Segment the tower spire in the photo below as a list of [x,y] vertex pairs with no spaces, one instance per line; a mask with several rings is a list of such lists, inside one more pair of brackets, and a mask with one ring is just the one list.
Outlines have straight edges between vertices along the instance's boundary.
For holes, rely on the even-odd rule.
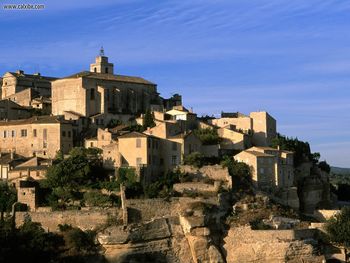
[[103,46],[101,46],[99,55],[101,56],[105,56],[104,50]]

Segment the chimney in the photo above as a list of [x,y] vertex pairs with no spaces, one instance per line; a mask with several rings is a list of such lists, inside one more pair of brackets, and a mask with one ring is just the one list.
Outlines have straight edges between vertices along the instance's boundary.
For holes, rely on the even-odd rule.
[[22,75],[24,74],[24,71],[22,70],[17,70],[16,73]]

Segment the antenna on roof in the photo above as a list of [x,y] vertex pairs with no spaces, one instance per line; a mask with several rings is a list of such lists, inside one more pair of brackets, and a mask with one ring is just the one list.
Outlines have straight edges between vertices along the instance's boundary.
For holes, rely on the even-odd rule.
[[105,56],[104,50],[103,46],[101,46],[99,55],[101,56]]

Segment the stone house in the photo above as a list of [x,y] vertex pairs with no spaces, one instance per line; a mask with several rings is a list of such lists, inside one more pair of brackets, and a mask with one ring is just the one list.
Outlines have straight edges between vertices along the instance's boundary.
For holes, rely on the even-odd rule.
[[12,152],[10,153],[0,153],[0,180],[8,180],[9,176],[9,172],[15,167],[20,164],[26,161],[26,158]]
[[237,161],[246,163],[251,168],[252,178],[253,182],[260,188],[265,190],[271,189],[275,186],[276,170],[276,165],[277,159],[275,155],[264,153],[265,152],[256,151],[250,148],[250,149],[243,151],[233,157]]
[[221,118],[213,119],[209,119],[208,122],[213,125],[217,126],[221,128],[231,125],[234,130],[240,131],[246,134],[252,135],[252,144],[256,146],[269,146],[273,138],[275,138],[277,134],[276,129],[276,120],[270,115],[264,111],[258,112],[251,112],[249,116],[243,114],[238,112],[236,113],[230,113],[222,114]]
[[109,128],[104,129],[98,128],[97,131],[97,136],[92,138],[85,139],[85,148],[93,148],[93,147],[102,149],[105,146],[110,144],[116,140],[119,134],[118,132],[114,132],[108,129]]
[[252,169],[253,181],[257,182],[260,187],[260,181],[264,182],[261,184],[265,185],[270,181],[270,187],[286,188],[294,186],[294,181],[293,152],[286,151],[273,148],[269,147],[252,147],[234,156],[235,160],[248,164]]
[[32,91],[38,96],[51,97],[51,82],[57,78],[43,76],[39,73],[33,74],[26,74],[21,70],[19,70],[15,72],[6,72],[3,77],[3,81],[1,91],[1,98],[4,99],[21,92],[27,90],[24,94],[19,94],[15,101],[19,104],[23,106],[29,106],[28,102],[30,102],[33,97]]
[[293,160],[294,153],[290,151],[276,149],[271,147],[252,147],[250,149],[268,154],[274,155],[276,157],[275,178],[275,183],[277,187],[281,187],[282,188],[286,187],[290,187],[294,185],[294,158]]
[[220,138],[222,139],[220,143],[220,149],[229,150],[243,150],[248,148],[251,147],[251,136],[248,135],[240,131],[236,130],[230,125],[218,129],[217,131]]
[[139,170],[142,170],[142,176],[141,180],[144,182],[148,182],[153,180],[160,175],[164,173],[164,161],[165,156],[162,155],[162,146],[161,139],[153,136],[138,132],[132,132],[125,134],[118,137],[118,147],[119,155],[121,159],[119,162],[121,165],[121,167],[134,167]]
[[165,113],[170,116],[170,120],[173,120],[177,122],[184,130],[191,130],[197,127],[197,114],[193,113],[193,112],[186,109],[185,107],[181,106],[175,106],[170,110]]
[[5,100],[0,100],[0,120],[13,120],[29,118],[31,114],[28,108],[20,105],[8,99],[3,99]]
[[34,157],[16,166],[8,172],[8,182],[15,186],[17,189],[19,181],[24,180],[40,180],[45,179],[45,177],[47,170],[52,163],[51,160],[45,159],[38,157]]
[[50,115],[51,113],[51,99],[46,97],[41,96],[36,98],[35,98],[31,100],[30,104],[33,109],[39,110],[41,111],[43,115]]
[[28,119],[7,121],[0,121],[0,152],[14,152],[26,157],[39,156],[46,158],[55,158],[57,152],[61,150],[64,154],[68,153],[73,146],[72,131],[72,124],[56,116],[35,116]]

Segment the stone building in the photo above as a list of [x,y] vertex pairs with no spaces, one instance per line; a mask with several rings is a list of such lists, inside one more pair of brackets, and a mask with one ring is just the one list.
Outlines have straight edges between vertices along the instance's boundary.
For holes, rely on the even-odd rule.
[[269,187],[287,188],[294,186],[294,175],[293,156],[293,152],[281,150],[269,147],[252,147],[234,156],[235,160],[245,163],[251,167],[253,181],[257,182],[258,186]]
[[233,157],[237,161],[246,163],[251,168],[252,178],[253,182],[260,188],[265,190],[272,189],[275,185],[276,170],[275,170],[277,158],[273,155],[258,151],[253,150],[250,149],[243,151]]
[[17,196],[18,202],[27,205],[28,212],[29,211],[35,211],[37,206],[38,206],[37,189],[38,185],[36,181],[31,181],[21,180],[23,181],[19,181],[18,191],[17,192]]
[[27,102],[33,98],[32,92],[36,93],[38,97],[39,96],[50,97],[51,95],[51,82],[57,78],[43,76],[39,73],[33,74],[25,74],[23,70],[19,70],[15,72],[6,72],[3,77],[3,81],[1,91],[1,99],[7,98],[20,92],[27,90],[27,92],[20,97],[15,100],[18,104],[26,106]]
[[144,112],[150,108],[151,104],[162,104],[162,100],[159,95],[156,84],[142,78],[138,77],[119,75],[114,75],[114,68],[113,64],[108,62],[108,57],[104,56],[103,51],[101,51],[101,55],[96,58],[96,62],[90,65],[90,71],[83,71],[61,79],[56,80],[52,82],[52,113],[55,115],[66,115],[67,112],[72,112],[85,117],[89,117],[100,114],[138,114]]
[[51,160],[45,159],[38,157],[34,157],[16,166],[8,172],[8,182],[9,182],[16,187],[19,185],[19,181],[24,180],[42,180],[46,178],[45,176],[48,168],[51,166],[52,162]]
[[221,139],[220,145],[220,149],[225,150],[243,150],[248,148],[251,147],[251,136],[248,135],[241,131],[236,130],[229,125],[218,129],[218,131],[217,129],[218,135]]
[[276,149],[271,147],[252,147],[250,149],[268,154],[273,155],[276,157],[275,178],[275,185],[278,187],[290,187],[294,185],[294,153],[290,151]]
[[270,115],[266,112],[265,111],[261,111],[259,112],[251,112],[250,114],[250,118],[251,116],[253,127],[252,125],[253,134],[252,141],[254,145],[259,146],[270,146],[273,138],[275,138],[277,135],[276,120]]
[[209,119],[208,122],[213,125],[223,128],[229,125],[232,126],[234,130],[240,131],[246,134],[252,135],[252,144],[256,146],[270,146],[272,139],[276,137],[277,133],[276,128],[276,120],[270,115],[264,111],[260,111],[258,112],[251,112],[249,116],[243,114],[238,112],[236,113],[222,113],[221,118],[213,119]]
[[0,120],[13,120],[29,118],[31,114],[30,110],[26,107],[24,107],[8,99],[3,99],[5,100],[0,100]]
[[5,180],[7,181],[9,177],[9,173],[13,168],[22,163],[26,161],[26,158],[12,152],[10,153],[0,153],[0,180]]
[[14,152],[22,155],[26,157],[39,156],[46,158],[54,158],[60,149],[63,153],[68,153],[73,146],[72,133],[72,124],[56,116],[35,116],[28,119],[8,121],[0,121],[0,152]]

